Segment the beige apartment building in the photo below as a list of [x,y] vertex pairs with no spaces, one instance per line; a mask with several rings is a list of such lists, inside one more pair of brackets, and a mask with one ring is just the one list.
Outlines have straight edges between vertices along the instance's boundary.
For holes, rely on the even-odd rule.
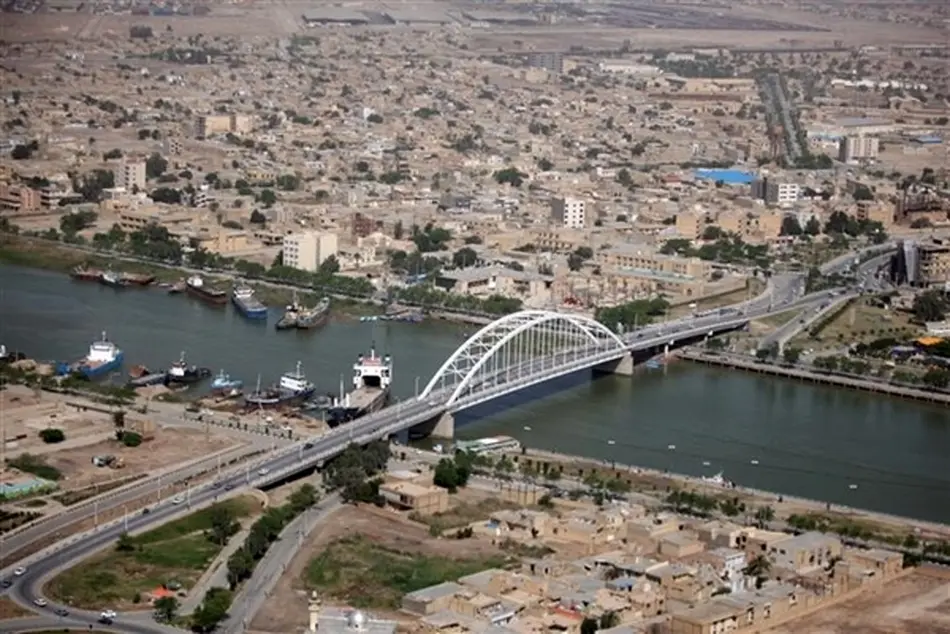
[[572,229],[583,229],[586,225],[586,201],[576,198],[552,198],[550,205],[550,218],[556,225]]
[[172,233],[179,231],[185,226],[191,224],[194,220],[194,215],[186,211],[164,211],[156,207],[130,208],[120,208],[118,215],[118,224],[124,231],[131,232],[141,230],[152,223],[165,228]]
[[938,244],[920,244],[918,250],[918,278],[920,284],[927,285],[939,284],[950,281],[950,245]]
[[695,279],[706,279],[712,274],[712,267],[710,263],[698,258],[688,258],[660,253],[650,246],[645,245],[627,244],[612,247],[598,251],[595,257],[598,264],[609,269],[625,269],[687,277]]
[[780,236],[784,213],[777,211],[766,211],[758,214],[742,210],[734,210],[721,213],[717,216],[716,224],[724,231],[738,235],[744,242],[761,240],[768,241],[775,240]]
[[225,134],[230,133],[238,135],[247,133],[252,130],[253,122],[252,117],[245,115],[232,114],[227,114],[199,116],[196,123],[196,133],[198,137],[205,138],[219,134]]
[[115,187],[124,189],[129,192],[145,191],[147,179],[146,172],[146,165],[145,161],[123,161],[114,169],[115,181]]
[[282,245],[283,261],[284,265],[301,270],[315,273],[323,263],[330,257],[336,257],[338,250],[338,238],[335,233],[311,231],[306,231],[292,234],[283,237]]
[[0,210],[12,213],[9,215],[21,215],[39,212],[42,204],[40,192],[25,186],[8,184],[0,184]]

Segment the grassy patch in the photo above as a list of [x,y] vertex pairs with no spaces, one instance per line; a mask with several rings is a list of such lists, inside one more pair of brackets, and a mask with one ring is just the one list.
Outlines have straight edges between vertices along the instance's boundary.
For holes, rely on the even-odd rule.
[[[47,587],[49,596],[70,605],[87,609],[100,609],[105,605],[118,609],[135,604],[136,598],[168,582],[175,581],[187,589],[196,582],[221,550],[220,546],[211,542],[204,532],[211,527],[211,507],[130,538],[128,542],[134,546],[133,550],[120,552],[113,547],[54,578]],[[237,516],[246,517],[259,507],[256,498],[243,497],[222,502],[221,505],[230,507]]]
[[500,510],[520,508],[516,504],[503,500],[489,498],[477,502],[467,503],[460,503],[444,512],[431,515],[424,515],[414,514],[410,517],[415,521],[426,524],[431,527],[436,527],[441,531],[465,527],[475,522],[487,520],[492,513]]
[[797,318],[802,311],[794,309],[776,315],[755,319],[754,322],[769,326],[774,328],[778,328]]
[[17,457],[7,461],[9,465],[17,469],[22,472],[29,473],[43,479],[53,481],[57,481],[61,479],[62,475],[60,471],[46,463],[45,458],[25,453]]
[[0,620],[30,616],[34,616],[32,612],[20,606],[8,597],[0,597]]
[[47,501],[43,499],[36,498],[32,499],[29,499],[19,503],[22,506],[30,508],[36,508],[43,507],[47,505]]
[[362,536],[353,536],[341,539],[331,544],[320,554],[309,562],[304,574],[306,586],[344,601],[355,607],[385,609],[397,609],[403,595],[423,588],[459,578],[485,569],[503,566],[510,561],[501,556],[472,559],[450,559],[388,549]]

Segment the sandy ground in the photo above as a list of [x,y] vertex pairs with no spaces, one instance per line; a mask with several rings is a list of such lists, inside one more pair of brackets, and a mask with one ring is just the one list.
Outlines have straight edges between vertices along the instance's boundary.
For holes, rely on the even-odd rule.
[[[116,477],[157,471],[181,462],[189,461],[237,445],[236,439],[206,434],[202,431],[184,428],[166,429],[156,430],[154,439],[134,448],[129,448],[114,440],[107,441],[88,446],[58,452],[47,457],[48,463],[64,473],[63,488],[73,489],[99,482],[104,482]],[[118,470],[95,467],[92,463],[92,458],[97,455],[113,455],[124,460],[126,465],[124,469]]]
[[7,441],[6,452],[8,456],[26,452],[34,453],[54,450],[56,446],[46,445],[38,436],[39,432],[47,428],[57,428],[64,431],[67,443],[71,441],[79,442],[88,437],[110,432],[112,423],[109,415],[93,411],[80,412],[75,408],[66,405],[66,400],[59,396],[42,393],[38,395],[32,390],[21,386],[13,386],[0,393],[0,404],[5,416],[5,426],[4,433]]
[[950,634],[950,580],[933,578],[919,572],[886,585],[880,591],[867,593],[843,604],[819,611],[812,615],[768,631],[772,634]]
[[29,616],[33,614],[30,611],[23,608],[7,597],[0,597],[0,620],[7,619]]
[[[291,606],[306,606],[306,592],[300,579],[309,561],[327,545],[342,536],[358,534],[364,535],[381,545],[406,551],[457,558],[497,554],[498,550],[488,543],[477,539],[461,540],[441,540],[432,538],[425,527],[410,521],[393,511],[383,510],[372,507],[359,507],[345,506],[331,516],[311,534],[304,546],[299,550],[284,575],[278,582],[269,598],[251,624],[250,630],[265,632],[290,632],[299,631],[309,623],[306,609],[287,608]],[[380,614],[375,610],[373,614],[386,618],[406,618],[396,614]]]

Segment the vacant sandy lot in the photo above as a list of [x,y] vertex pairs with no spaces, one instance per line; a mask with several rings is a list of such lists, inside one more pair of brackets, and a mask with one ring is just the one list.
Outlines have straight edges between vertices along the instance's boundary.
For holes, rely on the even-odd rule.
[[[309,560],[331,543],[342,536],[363,535],[379,545],[407,552],[456,558],[473,557],[498,554],[499,550],[486,542],[475,539],[461,540],[433,539],[425,527],[407,520],[394,512],[373,507],[359,507],[345,506],[324,521],[310,536],[308,540],[298,552],[251,625],[250,630],[264,632],[286,632],[299,631],[309,623],[306,609],[288,609],[288,606],[302,606],[306,605],[305,592],[301,578]],[[386,614],[384,618],[398,618],[399,614]]]
[[907,577],[886,585],[881,591],[869,593],[838,606],[824,610],[769,631],[774,634],[950,634],[950,580],[934,578],[920,572],[916,572]]
[[[202,431],[182,428],[156,430],[154,439],[134,448],[128,448],[113,439],[84,447],[70,449],[50,454],[46,457],[48,464],[60,470],[64,476],[61,487],[71,489],[107,481],[112,478],[150,472],[154,473],[179,463],[193,460],[239,444],[232,438],[206,434]],[[92,463],[92,458],[98,455],[113,455],[124,460],[126,467],[120,470],[95,467]]]

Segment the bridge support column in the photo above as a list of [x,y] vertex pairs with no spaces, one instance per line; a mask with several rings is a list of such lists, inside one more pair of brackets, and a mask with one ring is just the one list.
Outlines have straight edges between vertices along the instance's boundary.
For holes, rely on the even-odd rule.
[[432,419],[414,426],[409,429],[409,437],[414,440],[423,438],[432,437],[450,439],[454,437],[454,418],[452,414],[448,412],[445,412]]
[[663,353],[664,357],[664,361],[669,360],[670,354],[670,348],[669,344],[665,344]]
[[628,353],[618,360],[599,365],[594,368],[595,372],[606,374],[616,374],[624,376],[633,376],[634,372],[634,359],[632,353]]

